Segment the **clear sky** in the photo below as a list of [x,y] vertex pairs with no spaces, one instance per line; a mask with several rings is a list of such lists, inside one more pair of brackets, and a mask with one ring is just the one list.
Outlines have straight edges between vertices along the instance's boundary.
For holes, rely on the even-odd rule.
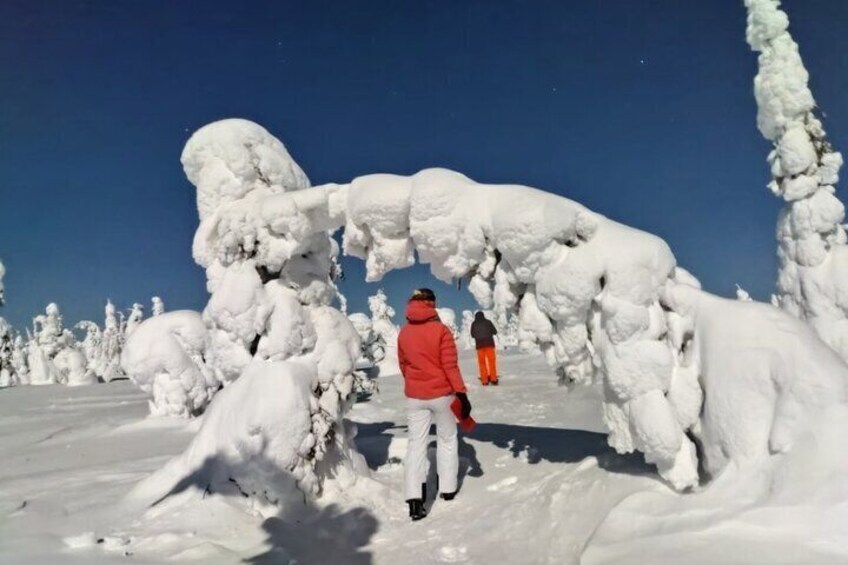
[[[168,307],[201,309],[206,301],[204,273],[191,260],[190,245],[197,222],[193,188],[182,174],[178,155],[192,131],[217,118],[240,117],[256,120],[281,139],[315,184],[376,172],[412,173],[429,166],[453,167],[478,181],[524,183],[568,196],[609,217],[665,237],[678,258],[710,291],[730,296],[737,281],[759,299],[768,299],[776,272],[774,225],[780,202],[766,191],[768,145],[756,130],[752,85],[756,58],[745,43],[742,0],[403,1],[301,1],[249,2],[4,0],[0,5],[0,256],[7,265],[7,305],[0,314],[19,327],[52,300],[60,304],[67,320],[100,319],[107,296],[123,308],[159,293]],[[825,124],[837,149],[848,148],[848,2],[841,0],[785,0],[793,32],[811,75],[813,92],[826,114]],[[391,274],[384,283],[391,300],[399,305],[412,287],[431,284],[453,308],[470,307],[469,296],[437,285],[422,268]],[[346,260],[347,278],[342,287],[355,311],[377,287],[363,284],[363,265]]]

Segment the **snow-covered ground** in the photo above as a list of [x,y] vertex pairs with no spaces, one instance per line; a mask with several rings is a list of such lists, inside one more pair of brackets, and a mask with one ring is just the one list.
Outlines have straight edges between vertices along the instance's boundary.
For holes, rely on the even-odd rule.
[[[379,564],[478,563],[648,563],[846,563],[846,552],[839,549],[840,532],[848,531],[845,524],[835,523],[818,538],[802,524],[814,525],[815,504],[799,512],[793,504],[722,516],[719,508],[698,502],[710,493],[683,495],[675,493],[638,454],[621,456],[608,447],[602,430],[600,393],[590,388],[569,389],[558,386],[541,356],[510,353],[501,356],[501,386],[484,388],[477,383],[474,352],[462,352],[462,367],[479,425],[472,434],[461,437],[461,491],[451,503],[435,498],[434,466],[428,495],[431,514],[421,522],[410,522],[403,499],[402,459],[405,448],[405,419],[401,377],[380,377],[379,392],[357,403],[347,417],[358,426],[357,444],[373,473],[373,481],[360,481],[344,491],[330,489],[317,503],[288,499],[276,516],[265,518],[234,488],[232,493],[210,493],[190,476],[170,496],[144,512],[129,510],[124,497],[134,485],[186,448],[201,422],[147,417],[147,397],[126,380],[92,387],[19,387],[0,391],[0,553],[3,563],[155,563],[172,560],[211,563],[375,563]],[[783,526],[792,524],[806,539],[793,538]],[[661,536],[663,519],[676,523],[669,533]]]
[[631,493],[647,490],[670,491],[638,456],[619,456],[610,449],[600,431],[600,399],[590,388],[571,391],[558,386],[542,358],[513,354],[503,359],[501,386],[482,388],[472,376],[477,372],[471,352],[465,352],[462,365],[479,427],[460,443],[462,488],[455,501],[431,500],[431,514],[422,522],[410,523],[402,495],[402,459],[406,440],[401,377],[381,377],[378,393],[354,406],[348,417],[358,425],[357,443],[378,481],[347,493],[344,500],[331,494],[320,508],[301,503],[285,510],[286,515],[265,520],[250,510],[241,496],[205,495],[200,489],[189,488],[153,508],[142,519],[121,511],[121,501],[132,486],[185,448],[198,424],[166,419],[147,418],[147,397],[126,380],[95,387],[19,387],[0,392],[0,450],[4,455],[0,471],[0,551],[4,563],[80,563],[125,562],[128,554],[136,564],[177,558],[207,562],[286,562],[286,555],[302,563],[414,563],[469,562],[550,563],[576,562],[592,531],[615,504]]

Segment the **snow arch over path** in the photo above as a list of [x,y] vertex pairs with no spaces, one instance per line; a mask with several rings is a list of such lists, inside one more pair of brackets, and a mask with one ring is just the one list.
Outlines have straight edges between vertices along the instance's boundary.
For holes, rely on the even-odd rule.
[[[678,490],[698,484],[700,463],[710,475],[721,471],[731,460],[756,461],[772,452],[789,448],[800,430],[808,428],[816,412],[825,405],[845,402],[848,368],[801,323],[768,306],[727,301],[700,291],[698,281],[678,266],[667,244],[656,236],[616,223],[566,198],[526,186],[479,184],[457,172],[431,168],[410,176],[379,174],[358,177],[349,183],[312,186],[280,142],[260,126],[243,120],[222,120],[196,131],[181,156],[188,177],[197,187],[201,222],[194,241],[194,259],[207,270],[211,298],[204,315],[212,342],[211,366],[223,383],[236,378],[250,362],[306,358],[318,365],[324,384],[315,389],[318,418],[313,414],[313,433],[319,446],[331,439],[327,424],[341,421],[352,363],[332,345],[317,353],[305,311],[326,310],[335,293],[332,275],[338,250],[329,234],[344,227],[343,251],[366,261],[368,281],[377,281],[388,271],[413,265],[417,256],[440,280],[464,279],[480,305],[499,314],[518,313],[522,335],[533,337],[563,384],[602,382],[609,443],[619,452],[639,451]],[[725,399],[756,399],[757,413],[740,415]],[[723,332],[737,328],[730,352],[717,350]]]

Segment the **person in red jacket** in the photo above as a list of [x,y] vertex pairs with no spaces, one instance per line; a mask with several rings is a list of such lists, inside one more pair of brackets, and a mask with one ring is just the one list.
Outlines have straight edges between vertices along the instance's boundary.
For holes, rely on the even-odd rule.
[[415,291],[409,301],[406,312],[407,324],[400,330],[398,338],[398,358],[407,397],[408,443],[405,461],[405,492],[411,519],[418,520],[425,517],[426,481],[428,468],[427,447],[431,423],[435,420],[437,436],[437,459],[438,483],[443,500],[451,500],[456,495],[459,469],[457,423],[450,406],[456,397],[461,401],[463,419],[470,415],[471,407],[457,361],[457,350],[451,331],[440,321],[435,308],[436,298],[432,290],[424,288]]

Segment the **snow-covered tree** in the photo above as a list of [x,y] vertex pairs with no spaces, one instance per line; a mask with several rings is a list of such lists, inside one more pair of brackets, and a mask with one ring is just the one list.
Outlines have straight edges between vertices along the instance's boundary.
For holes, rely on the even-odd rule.
[[16,384],[15,372],[12,360],[14,339],[12,327],[0,316],[0,387],[7,387]]
[[27,346],[27,364],[29,368],[30,384],[50,384],[59,383],[73,386],[97,383],[94,369],[90,369],[84,353],[78,348],[73,332],[63,327],[63,320],[58,306],[53,302],[46,307],[45,314],[34,317],[32,337]]
[[72,343],[73,337],[70,332],[66,333],[63,327],[61,314],[58,307],[55,303],[51,303],[46,307],[45,314],[36,316],[33,320],[33,330],[27,346],[28,358],[28,365],[30,369],[30,381],[32,385],[54,384],[64,381],[61,372],[54,362],[57,355]]
[[22,335],[18,334],[15,337],[13,342],[11,360],[12,371],[17,384],[30,384],[29,371],[27,363],[27,351],[25,342]]
[[144,308],[142,304],[138,303],[134,303],[126,321],[125,332],[125,337],[129,337],[136,329],[143,319],[144,313]]
[[474,320],[474,312],[470,310],[462,310],[462,317],[461,326],[459,332],[459,344],[463,349],[468,350],[475,349],[476,345],[471,333],[471,326]]
[[811,324],[821,338],[838,352],[843,359],[848,360],[848,248],[844,223],[846,209],[835,195],[835,186],[844,158],[832,148],[816,111],[816,104],[808,84],[809,76],[801,58],[798,46],[788,31],[789,21],[778,0],[745,0],[748,13],[746,36],[751,48],[758,52],[758,73],[754,81],[754,92],[758,107],[757,123],[760,131],[775,146],[767,158],[773,179],[769,185],[771,191],[787,203],[780,214],[777,227],[779,270],[777,285],[777,301],[781,308]]
[[81,321],[76,324],[76,328],[85,332],[85,336],[79,346],[86,359],[86,366],[93,374],[99,377],[102,376],[101,366],[102,344],[102,332],[99,326],[95,323],[91,321]]
[[120,359],[124,338],[122,327],[122,322],[118,320],[116,309],[109,299],[104,309],[104,323],[101,340],[101,345],[95,370],[96,374],[106,382],[122,377],[123,372],[120,366]]
[[385,359],[386,353],[386,345],[381,336],[374,331],[374,326],[371,318],[363,313],[354,313],[347,316],[359,336],[361,345],[361,356],[357,364],[359,366],[366,366],[371,367],[376,366]]
[[[194,241],[194,259],[205,268],[211,295],[203,314],[208,347],[204,358],[209,370],[208,390],[213,394],[221,387],[191,448],[171,466],[180,469],[211,452],[231,454],[216,459],[222,467],[213,474],[233,480],[244,493],[260,495],[272,503],[282,482],[293,481],[306,493],[317,493],[326,474],[356,476],[368,474],[363,458],[352,451],[342,417],[352,400],[354,365],[360,353],[359,337],[347,317],[330,306],[337,294],[332,276],[338,246],[327,231],[333,223],[319,208],[314,215],[307,206],[276,208],[262,202],[265,196],[302,192],[309,199],[322,194],[309,188],[309,180],[278,140],[258,125],[244,120],[226,120],[205,126],[191,137],[182,153],[182,162],[188,178],[197,188],[197,203],[201,222]],[[237,253],[218,254],[222,240],[240,239],[243,243]],[[151,484],[174,476],[167,467]],[[264,219],[274,217],[275,228],[267,231]],[[129,353],[144,323],[126,346]],[[179,386],[183,381],[175,374],[168,382]],[[224,215],[240,209],[239,220]],[[158,403],[159,393],[153,388],[153,403]],[[195,403],[195,411],[205,407]],[[262,228],[261,237],[253,231]]]
[[369,309],[371,314],[371,321],[374,333],[377,337],[385,353],[379,364],[381,375],[397,375],[400,371],[398,364],[397,341],[399,329],[394,322],[395,310],[388,304],[387,297],[383,290],[379,289],[376,294],[368,298]]
[[436,310],[442,323],[449,328],[455,340],[458,336],[458,330],[456,320],[456,314],[453,309],[445,307],[438,307]]
[[158,316],[164,313],[165,309],[163,300],[157,296],[153,296],[152,299],[152,316]]
[[736,288],[736,296],[738,300],[745,301],[752,301],[750,294],[739,285],[737,283]]
[[[12,364],[13,344],[13,335],[11,326],[0,316],[0,387],[7,387],[15,384],[15,380],[14,369]],[[0,263],[0,307],[4,304],[5,298],[4,291],[3,278],[5,274],[5,268],[1,260]]]
[[174,311],[147,319],[136,326],[128,338],[121,356],[121,367],[130,379],[151,397],[149,404],[151,415],[187,417],[199,414],[207,406],[219,384],[204,360],[207,349],[207,330],[199,313],[190,311]]

